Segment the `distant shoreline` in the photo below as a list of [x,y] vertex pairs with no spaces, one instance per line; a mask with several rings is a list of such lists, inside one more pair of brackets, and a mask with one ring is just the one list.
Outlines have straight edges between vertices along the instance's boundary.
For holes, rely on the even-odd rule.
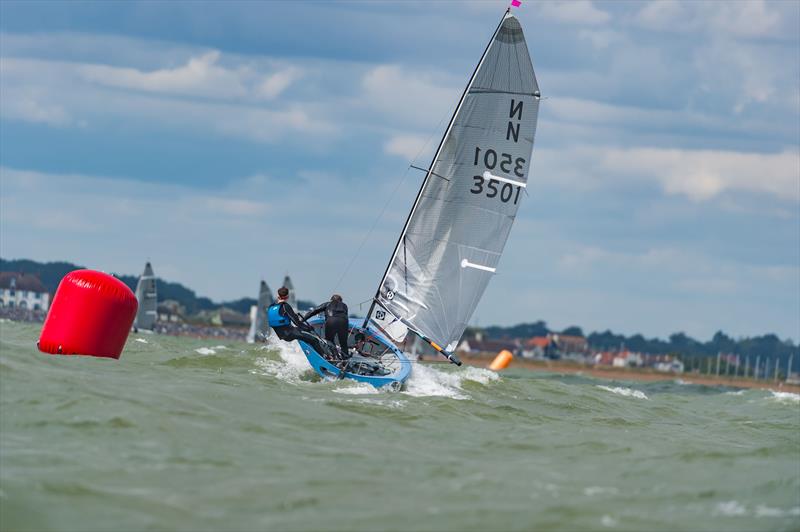
[[[611,367],[607,366],[590,366],[561,361],[551,361],[529,360],[514,358],[510,364],[508,369],[521,368],[537,371],[572,374],[581,374],[611,380],[654,381],[671,381],[680,380],[687,383],[711,386],[728,386],[738,388],[745,388],[766,389],[800,394],[800,385],[788,384],[782,381],[766,380],[757,380],[749,378],[726,376],[717,377],[695,373],[685,373],[679,374],[658,372],[648,369]],[[487,368],[491,362],[492,358],[461,356],[463,363],[473,366]]]

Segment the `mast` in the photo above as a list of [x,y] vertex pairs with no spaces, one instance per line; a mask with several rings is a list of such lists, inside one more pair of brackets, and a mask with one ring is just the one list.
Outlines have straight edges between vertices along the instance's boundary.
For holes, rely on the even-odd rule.
[[[479,61],[470,77],[468,82],[464,89],[454,112],[426,173],[411,210],[406,220],[397,242],[394,250],[379,284],[362,326],[366,327],[369,321],[380,293],[380,289],[387,276],[403,242],[408,226],[419,203],[423,192],[428,181],[433,173],[433,169],[466,97],[485,58],[506,18],[510,12],[510,6],[504,12],[502,17],[483,52]],[[434,342],[410,327],[408,328],[448,358],[454,355],[448,354]]]

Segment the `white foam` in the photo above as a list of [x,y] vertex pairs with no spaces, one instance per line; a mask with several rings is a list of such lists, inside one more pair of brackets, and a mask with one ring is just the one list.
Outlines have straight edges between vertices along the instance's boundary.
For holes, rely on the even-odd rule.
[[602,385],[597,385],[598,388],[620,395],[624,396],[635,397],[633,398],[648,400],[649,398],[641,391],[629,388],[615,387],[610,387]]
[[746,391],[745,389],[741,389],[741,390],[725,392],[725,395],[732,395],[739,396],[743,395]]
[[411,376],[407,382],[404,393],[417,397],[448,397],[459,400],[469,399],[469,395],[465,394],[461,386],[466,381],[470,381],[487,384],[500,378],[496,373],[485,369],[469,367],[451,372],[441,371],[431,366],[419,364],[414,364]]
[[756,509],[755,513],[756,517],[775,517],[796,516],[800,516],[800,507],[795,507],[785,510],[778,508],[773,508],[763,505],[759,505]]
[[584,489],[584,495],[592,497],[590,496],[609,494],[611,495],[619,493],[618,492],[617,488],[613,487],[591,486]]
[[610,516],[608,515],[604,515],[601,519],[601,525],[605,527],[609,527],[610,528],[615,527],[618,525],[618,521]]
[[311,369],[307,359],[296,341],[286,342],[271,336],[265,345],[259,348],[279,353],[280,360],[274,360],[266,357],[258,358],[255,362],[260,371],[254,371],[254,373],[259,373],[275,377],[281,380],[289,382],[298,382],[302,376]]
[[195,349],[195,352],[202,355],[212,355],[217,353],[214,349],[204,347],[200,347],[202,348]]
[[770,390],[772,394],[772,399],[776,402],[787,404],[800,403],[800,394],[793,393],[789,392],[782,392],[774,391]]
[[340,381],[346,385],[332,390],[336,393],[352,395],[362,395],[375,394],[379,393],[378,389],[367,383],[348,381]]
[[732,501],[722,502],[717,504],[716,508],[714,513],[718,515],[731,516],[738,516],[745,515],[747,511],[745,507],[738,503],[738,502],[734,500]]
[[219,346],[215,346],[214,349],[219,349],[223,350],[228,349],[226,346],[222,345],[217,345]]
[[148,344],[147,340],[140,338],[136,338],[135,341],[138,342],[145,344]]

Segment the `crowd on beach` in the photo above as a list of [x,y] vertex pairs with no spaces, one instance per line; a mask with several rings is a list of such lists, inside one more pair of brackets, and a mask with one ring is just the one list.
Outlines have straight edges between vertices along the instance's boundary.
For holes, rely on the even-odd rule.
[[42,310],[36,309],[37,310],[15,307],[0,307],[0,319],[7,319],[13,321],[43,323],[48,312]]

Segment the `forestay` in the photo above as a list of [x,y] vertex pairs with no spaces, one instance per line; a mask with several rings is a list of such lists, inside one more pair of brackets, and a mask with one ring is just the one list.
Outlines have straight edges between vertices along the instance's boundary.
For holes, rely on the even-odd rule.
[[399,340],[406,326],[453,351],[497,266],[526,187],[538,114],[539,90],[521,26],[513,15],[505,14],[470,81],[440,145],[380,287],[370,314],[371,321],[383,330],[395,329],[391,336]]

